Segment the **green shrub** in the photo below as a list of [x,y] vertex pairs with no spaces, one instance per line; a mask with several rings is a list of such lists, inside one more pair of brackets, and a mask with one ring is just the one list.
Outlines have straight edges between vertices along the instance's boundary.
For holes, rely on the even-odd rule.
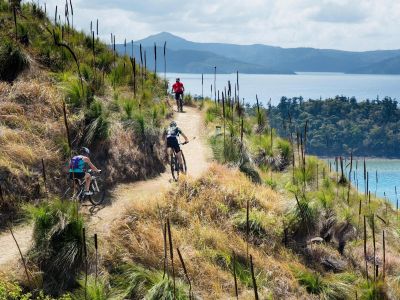
[[72,295],[72,300],[80,300],[84,299],[91,300],[105,300],[110,299],[110,292],[107,281],[104,277],[100,276],[97,278],[97,282],[93,275],[88,276],[86,288],[86,293],[85,290],[85,280],[84,275],[78,280],[80,288],[75,291]]
[[105,72],[108,73],[111,71],[111,67],[113,62],[113,55],[111,51],[106,50],[97,56],[96,57],[96,67],[100,70]]
[[7,81],[11,82],[11,81],[15,80],[18,75],[26,68],[27,68],[29,64],[27,59],[19,47],[9,40],[4,40],[0,46],[0,80]]
[[18,39],[23,45],[27,46],[29,43],[29,36],[28,29],[26,25],[22,23],[18,23],[17,27],[18,29]]
[[44,289],[48,291],[57,294],[63,290],[69,288],[75,284],[76,277],[84,264],[83,241],[83,231],[84,223],[83,218],[78,211],[78,205],[76,202],[53,199],[52,201],[43,203],[39,206],[29,206],[25,208],[34,222],[34,229],[33,236],[34,244],[29,254],[32,259],[39,267],[43,274]]
[[222,114],[221,109],[219,106],[211,105],[206,111],[206,123],[211,123]]
[[194,100],[192,96],[190,95],[192,94],[185,94],[184,96],[183,103],[184,101],[184,105],[191,106],[195,105],[194,104]]
[[90,67],[86,64],[81,64],[80,66],[81,74],[83,78],[86,82],[90,82],[92,80],[93,76],[93,71],[91,67]]
[[[121,295],[122,299],[137,299],[160,300],[170,300],[174,299],[173,290],[173,284],[172,279],[167,276],[163,277],[163,273],[155,270],[153,270],[132,264],[128,264],[121,267],[120,275],[116,276],[115,281],[118,287],[121,291]],[[176,299],[178,300],[189,299],[188,294],[188,288],[182,281],[177,278],[176,281]]]
[[300,284],[305,287],[308,293],[312,294],[319,295],[320,299],[350,299],[354,296],[355,292],[354,285],[357,278],[352,274],[347,273],[331,275],[324,277],[318,273],[309,271],[305,269],[304,270],[300,269],[292,268],[295,276]]
[[65,83],[66,97],[65,95],[66,102],[76,108],[82,107],[85,102],[86,88],[84,84],[83,89],[83,91],[80,83],[79,80],[74,80],[69,82]]
[[268,179],[265,179],[265,184],[266,184],[272,188],[274,191],[277,187],[277,182],[274,180],[270,178],[266,178]]
[[9,11],[9,3],[7,1],[1,0],[0,3],[0,11],[3,12]]
[[289,141],[281,139],[278,139],[277,142],[277,149],[279,150],[280,154],[287,164],[291,161],[292,157],[292,151],[291,146]]
[[91,145],[98,141],[102,141],[108,138],[109,134],[110,125],[110,121],[108,119],[108,114],[103,107],[102,102],[95,100],[90,105],[90,107],[86,114],[86,117],[85,117],[87,125],[86,127],[84,140],[87,145]]
[[122,106],[124,111],[126,115],[126,116],[123,117],[130,120],[134,117],[133,116],[134,109],[136,105],[134,100],[132,99],[127,99],[122,101]]
[[[267,232],[266,223],[268,220],[268,218],[264,212],[254,209],[249,210],[249,234],[255,236],[259,238],[265,238]],[[235,215],[234,224],[237,228],[239,230],[245,233],[247,226],[246,211],[244,210]]]

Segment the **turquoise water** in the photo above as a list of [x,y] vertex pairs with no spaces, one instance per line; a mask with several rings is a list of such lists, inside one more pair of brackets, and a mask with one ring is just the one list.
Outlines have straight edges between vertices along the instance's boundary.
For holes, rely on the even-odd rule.
[[[267,104],[270,98],[272,104],[277,104],[282,96],[290,97],[301,96],[305,99],[313,98],[314,99],[332,97],[338,95],[342,95],[350,97],[354,96],[359,100],[374,99],[378,96],[381,98],[388,96],[395,98],[400,98],[400,75],[359,75],[335,73],[300,73],[297,75],[269,75],[239,74],[239,85],[240,99],[245,98],[246,102],[254,103],[256,93],[262,103]],[[194,95],[202,95],[201,74],[183,74],[167,73],[167,78],[174,83],[176,77],[180,77],[186,88],[186,91]],[[236,74],[217,74],[217,89],[222,90],[230,79],[233,88],[236,79]],[[204,74],[204,96],[211,97],[211,86],[214,81],[214,74]]]
[[[376,195],[382,198],[386,198],[395,205],[398,198],[400,202],[400,159],[366,159],[366,166],[368,174],[368,187],[372,195]],[[353,162],[352,183],[356,188],[358,185],[358,190],[363,193],[365,192],[363,159],[359,159],[354,161]],[[331,162],[332,170],[335,171],[334,159],[327,159],[328,163]],[[345,164],[347,167],[347,176],[349,171],[349,160],[346,160]],[[397,187],[397,196],[396,198],[395,187]],[[376,179],[376,173],[378,176],[378,182]]]

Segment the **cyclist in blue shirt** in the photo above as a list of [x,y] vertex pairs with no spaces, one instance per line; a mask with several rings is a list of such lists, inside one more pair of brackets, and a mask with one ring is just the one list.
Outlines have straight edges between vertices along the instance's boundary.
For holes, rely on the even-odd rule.
[[101,172],[91,161],[89,157],[90,153],[89,149],[83,146],[80,150],[80,154],[75,156],[71,158],[69,166],[69,175],[70,179],[85,179],[85,195],[90,195],[94,194],[90,191],[91,176],[88,170],[92,170],[95,172],[99,173]]

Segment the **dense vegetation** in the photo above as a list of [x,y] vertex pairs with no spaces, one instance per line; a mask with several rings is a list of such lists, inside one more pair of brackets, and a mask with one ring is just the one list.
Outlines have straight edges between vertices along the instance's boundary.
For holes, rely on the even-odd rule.
[[283,97],[277,107],[268,107],[267,112],[269,122],[281,136],[288,136],[290,125],[294,128],[294,135],[296,135],[295,131],[303,127],[308,120],[307,151],[312,154],[327,156],[349,155],[352,151],[357,156],[400,157],[400,109],[396,100],[387,97],[383,99],[369,100],[357,102],[355,98],[337,97],[333,99],[305,101],[301,98],[289,98]]
[[[66,186],[65,165],[71,155],[82,146],[88,146],[92,152],[92,159],[107,175],[107,184],[111,185],[122,180],[135,180],[156,175],[163,171],[163,153],[161,143],[160,125],[170,112],[169,103],[165,101],[165,83],[139,63],[133,63],[128,56],[120,56],[103,43],[93,31],[91,35],[76,30],[71,26],[71,22],[51,21],[40,7],[35,3],[12,2],[0,0],[0,185],[2,192],[0,200],[0,212],[18,211],[22,202],[43,198],[45,194],[44,185],[43,164],[46,172],[47,192],[60,194]],[[5,224],[6,219],[0,218],[0,227]]]

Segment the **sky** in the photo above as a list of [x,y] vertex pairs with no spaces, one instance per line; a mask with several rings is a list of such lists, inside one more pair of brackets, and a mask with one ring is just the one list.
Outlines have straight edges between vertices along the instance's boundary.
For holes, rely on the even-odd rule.
[[[166,31],[192,41],[201,42],[217,42],[241,44],[264,44],[285,47],[306,47],[325,48],[358,51],[382,49],[400,49],[400,0],[394,0],[279,0],[198,0],[194,1],[162,0],[107,0],[71,0],[74,8],[74,26],[90,32],[90,21],[99,19],[99,34],[104,41],[109,42],[111,32],[116,35],[117,44],[127,40],[138,40],[159,32]],[[55,6],[64,14],[65,0],[36,0],[43,5],[45,1],[49,15],[53,17]]]

